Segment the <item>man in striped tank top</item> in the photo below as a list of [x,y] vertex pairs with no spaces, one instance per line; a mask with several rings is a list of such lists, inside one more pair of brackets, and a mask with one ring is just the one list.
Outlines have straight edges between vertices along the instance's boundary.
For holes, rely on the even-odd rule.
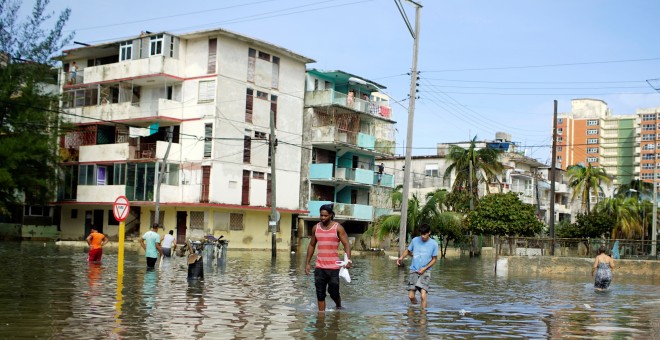
[[334,213],[332,204],[328,204],[320,206],[320,222],[315,225],[312,229],[311,238],[307,251],[306,266],[305,270],[306,274],[310,274],[310,263],[316,247],[318,245],[314,274],[317,299],[319,311],[325,311],[325,307],[326,289],[332,299],[336,304],[337,310],[342,308],[339,290],[339,272],[340,266],[335,263],[339,261],[338,250],[339,243],[341,242],[349,259],[345,268],[351,268],[351,252],[347,234],[342,225],[333,221]]

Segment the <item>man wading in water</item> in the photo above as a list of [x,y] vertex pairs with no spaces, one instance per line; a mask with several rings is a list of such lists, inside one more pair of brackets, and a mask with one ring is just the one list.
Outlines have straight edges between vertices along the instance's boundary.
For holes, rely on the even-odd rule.
[[325,311],[325,305],[326,289],[332,299],[336,304],[337,310],[342,308],[339,290],[339,272],[340,266],[335,263],[339,261],[338,250],[339,243],[341,242],[347,255],[349,260],[345,267],[347,269],[351,267],[351,252],[347,234],[343,226],[338,223],[333,221],[334,215],[332,204],[328,204],[320,206],[320,222],[313,227],[311,234],[311,239],[307,251],[306,266],[305,270],[306,274],[310,274],[310,263],[317,244],[318,242],[318,250],[314,273],[315,285],[319,311]]

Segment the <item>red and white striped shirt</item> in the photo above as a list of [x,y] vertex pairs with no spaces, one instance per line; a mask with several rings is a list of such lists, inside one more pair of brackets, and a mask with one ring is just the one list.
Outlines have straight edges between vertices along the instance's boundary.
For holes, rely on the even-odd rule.
[[320,221],[316,226],[315,236],[317,240],[317,254],[315,268],[332,269],[339,269],[340,267],[336,263],[339,259],[338,252],[338,248],[340,241],[337,232],[338,223],[334,222],[329,230],[324,230]]

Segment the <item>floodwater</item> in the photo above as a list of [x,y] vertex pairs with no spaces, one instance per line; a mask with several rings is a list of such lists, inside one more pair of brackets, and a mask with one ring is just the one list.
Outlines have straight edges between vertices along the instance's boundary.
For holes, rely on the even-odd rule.
[[0,242],[0,257],[4,263],[0,268],[0,338],[108,339],[351,339],[554,338],[651,338],[660,336],[660,282],[645,278],[629,279],[616,276],[609,292],[595,292],[591,278],[583,274],[567,273],[558,277],[494,275],[492,258],[453,258],[440,261],[433,270],[430,297],[426,311],[410,304],[405,290],[406,270],[397,268],[392,260],[381,256],[356,256],[350,273],[353,280],[349,285],[342,281],[341,292],[345,309],[337,311],[328,296],[327,305],[331,308],[325,313],[317,313],[312,276],[304,275],[304,254],[279,253],[274,262],[267,252],[228,251],[227,264],[216,269],[207,265],[204,281],[187,281],[185,258],[166,259],[158,270],[147,271],[144,257],[136,252],[126,251],[123,279],[118,290],[116,250],[106,248],[101,265],[87,264],[85,249],[30,242]]

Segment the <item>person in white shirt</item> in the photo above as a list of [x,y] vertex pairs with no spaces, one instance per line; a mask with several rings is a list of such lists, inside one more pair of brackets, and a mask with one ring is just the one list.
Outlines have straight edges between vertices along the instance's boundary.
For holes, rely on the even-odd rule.
[[172,253],[172,251],[176,249],[176,239],[173,235],[173,230],[170,230],[169,233],[164,235],[161,240],[161,246],[162,252],[165,257],[170,257]]

